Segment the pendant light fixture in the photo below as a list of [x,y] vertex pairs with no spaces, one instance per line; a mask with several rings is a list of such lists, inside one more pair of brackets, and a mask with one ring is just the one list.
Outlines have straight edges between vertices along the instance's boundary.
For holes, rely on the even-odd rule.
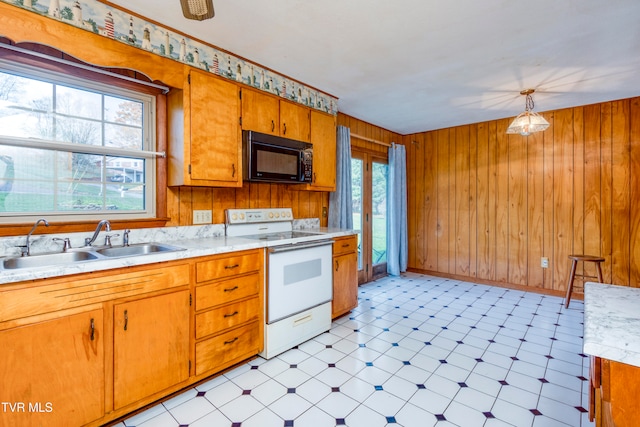
[[545,120],[542,116],[532,111],[534,107],[533,99],[531,95],[534,93],[535,89],[527,89],[520,92],[520,94],[526,96],[525,111],[517,116],[509,126],[506,132],[508,134],[519,134],[523,136],[527,136],[534,132],[543,131],[549,127],[549,122]]
[[187,19],[199,20],[199,21],[212,18],[214,15],[214,10],[212,0],[180,0],[182,8],[183,14]]

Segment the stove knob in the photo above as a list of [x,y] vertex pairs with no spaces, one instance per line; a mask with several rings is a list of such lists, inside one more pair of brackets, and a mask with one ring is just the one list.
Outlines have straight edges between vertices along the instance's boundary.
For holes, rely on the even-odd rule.
[[236,220],[237,218],[237,214],[232,214],[231,218],[232,220]]
[[280,213],[278,213],[276,212],[275,216],[276,218],[280,218]]
[[240,214],[240,219],[243,220],[245,219],[245,215],[244,214]]
[[269,218],[272,219],[274,216],[273,212],[270,212],[269,214]]
[[286,213],[287,218],[291,217],[291,213],[289,212]]

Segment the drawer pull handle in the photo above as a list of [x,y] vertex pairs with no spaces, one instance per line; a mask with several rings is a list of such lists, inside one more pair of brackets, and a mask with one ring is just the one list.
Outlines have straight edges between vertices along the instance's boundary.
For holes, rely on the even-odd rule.
[[224,292],[231,292],[238,289],[238,286],[234,286],[233,288],[226,288],[225,287]]
[[90,338],[92,342],[94,339],[95,331],[95,327],[94,320],[92,317],[90,323],[91,333]]
[[224,342],[225,345],[231,344],[235,342],[240,338],[236,337],[234,339],[227,341]]
[[239,264],[233,264],[235,265],[231,265],[225,266],[225,269],[233,269],[239,267]]
[[338,271],[339,269],[339,263],[337,259],[335,262],[335,271]]
[[230,314],[224,314],[224,318],[227,318],[232,317],[240,313],[237,311],[236,311]]
[[347,244],[342,244],[342,247],[345,248],[349,247],[351,245]]
[[275,123],[273,119],[271,122],[271,132],[274,132],[275,128]]
[[235,164],[232,164],[232,178],[236,177],[235,176],[236,171]]
[[126,332],[128,325],[128,312],[126,309],[124,312],[124,329]]
[[312,320],[313,316],[313,314],[309,314],[307,315],[295,320],[293,323],[293,325],[294,327]]

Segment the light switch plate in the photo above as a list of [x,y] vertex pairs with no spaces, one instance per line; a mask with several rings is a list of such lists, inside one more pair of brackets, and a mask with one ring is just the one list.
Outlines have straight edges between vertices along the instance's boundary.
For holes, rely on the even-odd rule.
[[211,224],[212,222],[212,211],[210,210],[193,210],[193,224]]

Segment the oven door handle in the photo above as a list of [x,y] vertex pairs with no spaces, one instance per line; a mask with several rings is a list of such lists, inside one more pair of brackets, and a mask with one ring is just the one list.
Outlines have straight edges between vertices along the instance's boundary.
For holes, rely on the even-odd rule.
[[316,241],[296,243],[285,245],[281,245],[268,248],[269,253],[278,253],[296,250],[316,247],[330,245],[334,244],[332,240],[316,240]]

